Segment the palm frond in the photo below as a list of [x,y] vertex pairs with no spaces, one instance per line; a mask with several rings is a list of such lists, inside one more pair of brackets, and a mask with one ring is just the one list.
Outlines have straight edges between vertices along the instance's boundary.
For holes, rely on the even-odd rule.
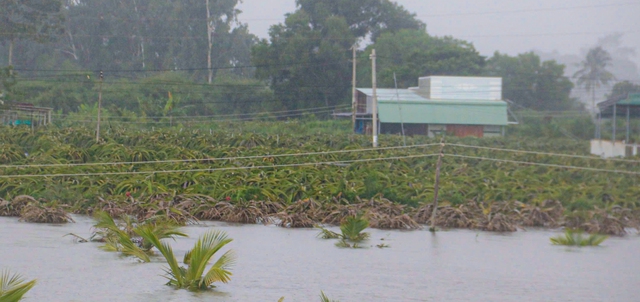
[[364,218],[360,215],[354,217],[347,217],[346,220],[340,227],[344,239],[351,241],[356,242],[362,241],[368,239],[369,235],[368,233],[362,233],[362,231],[366,229],[369,225],[368,220]]
[[189,267],[187,270],[187,279],[195,280],[201,278],[212,256],[227,244],[233,240],[228,238],[225,232],[219,231],[209,231],[199,238],[194,247],[190,252],[190,262]]
[[321,232],[316,236],[323,239],[337,239],[341,237],[341,235],[335,232],[329,230],[322,227],[319,227],[319,228]]
[[155,227],[149,225],[145,226],[141,226],[134,231],[146,241],[151,243],[164,257],[168,264],[170,268],[170,273],[174,280],[170,280],[175,282],[177,287],[181,287],[184,283],[184,273],[182,269],[179,265],[172,250],[171,246],[166,243],[161,241],[156,235],[153,230]]
[[322,290],[321,292],[321,296],[320,294],[321,302],[339,302],[335,300],[332,300],[326,296],[324,292]]
[[0,275],[0,301],[5,302],[15,302],[20,301],[25,294],[35,286],[37,280],[34,280],[27,282],[18,274],[13,274],[8,271],[3,271]]
[[231,279],[232,274],[229,270],[235,263],[235,256],[232,251],[228,251],[220,257],[212,266],[207,273],[200,282],[201,287],[210,287],[212,283],[217,282],[228,283]]
[[578,246],[582,247],[587,246],[598,246],[608,238],[607,236],[595,234],[591,234],[585,237],[582,231],[575,231],[567,229],[564,234],[556,237],[550,238],[550,241],[555,245]]

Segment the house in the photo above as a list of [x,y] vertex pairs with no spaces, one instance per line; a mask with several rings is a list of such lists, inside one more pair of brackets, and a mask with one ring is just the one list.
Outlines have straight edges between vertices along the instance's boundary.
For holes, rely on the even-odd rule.
[[[432,76],[419,78],[419,86],[406,89],[376,89],[378,107],[379,133],[384,134],[397,134],[402,133],[403,127],[405,135],[425,135],[434,136],[443,132],[460,137],[473,136],[477,137],[500,136],[504,134],[505,127],[509,124],[507,103],[502,100],[502,79],[485,77],[459,77]],[[362,89],[357,89],[356,108],[356,125],[354,131],[361,134],[371,133],[373,101],[373,89]]]
[[[601,156],[605,158],[616,157],[623,157],[636,156],[640,155],[640,142],[632,137],[631,118],[640,118],[640,93],[630,93],[622,96],[613,97],[597,105],[599,110],[596,126],[596,137],[591,142],[591,154]],[[611,132],[604,133],[608,140],[603,138],[603,118],[611,120],[610,127]],[[617,128],[617,118],[625,118],[625,130],[624,134],[620,133]],[[624,135],[624,140],[620,139]]]

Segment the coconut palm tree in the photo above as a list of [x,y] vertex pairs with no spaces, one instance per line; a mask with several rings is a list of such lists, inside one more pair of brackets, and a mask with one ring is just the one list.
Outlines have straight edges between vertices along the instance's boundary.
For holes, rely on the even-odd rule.
[[36,280],[25,282],[21,276],[17,274],[12,274],[8,271],[3,271],[0,275],[0,302],[15,302],[20,301],[25,294],[36,285]]
[[194,247],[185,254],[183,262],[187,267],[180,267],[175,257],[171,246],[165,242],[162,242],[155,234],[152,226],[143,226],[135,231],[140,236],[146,241],[149,242],[158,249],[165,258],[169,266],[167,271],[169,282],[166,284],[182,289],[187,289],[193,291],[205,290],[211,288],[214,282],[221,282],[225,283],[229,282],[232,274],[228,269],[235,263],[235,257],[232,251],[225,252],[208,270],[206,269],[213,256],[223,247],[232,241],[223,231],[209,231],[199,238]]
[[615,76],[606,69],[611,63],[612,59],[609,53],[601,47],[597,47],[589,50],[585,59],[580,64],[581,69],[576,72],[573,76],[577,81],[577,86],[582,86],[586,89],[591,91],[592,97],[592,105],[594,112],[596,108],[595,99],[595,89],[600,87],[602,85],[608,85],[613,80],[615,80]]

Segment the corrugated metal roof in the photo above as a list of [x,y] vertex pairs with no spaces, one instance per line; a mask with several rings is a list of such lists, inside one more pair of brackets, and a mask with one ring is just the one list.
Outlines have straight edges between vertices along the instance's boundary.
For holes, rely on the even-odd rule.
[[640,93],[628,93],[630,94],[612,98],[606,101],[598,103],[598,108],[600,109],[600,113],[603,118],[613,117],[613,111],[614,105],[620,106],[617,108],[616,115],[621,116],[626,116],[628,107],[629,111],[629,115],[633,117],[640,117]]
[[[379,116],[381,122],[386,123],[402,123],[452,124],[475,125],[508,125],[507,103],[503,101],[487,100],[435,100],[426,98],[411,90],[401,89],[377,89]],[[372,89],[357,89],[370,97],[373,93]]]
[[620,105],[639,106],[640,106],[640,93],[632,93],[628,95],[628,98],[617,103]]

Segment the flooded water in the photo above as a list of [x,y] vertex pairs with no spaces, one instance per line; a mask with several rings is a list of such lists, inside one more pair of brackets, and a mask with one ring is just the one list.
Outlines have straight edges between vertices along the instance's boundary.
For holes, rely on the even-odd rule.
[[92,221],[85,217],[75,217],[77,223],[60,226],[20,223],[16,218],[0,218],[0,269],[7,268],[28,278],[38,280],[36,287],[28,293],[26,301],[275,301],[284,296],[286,301],[317,301],[321,289],[332,298],[343,302],[352,301],[640,301],[640,237],[610,238],[601,247],[580,249],[552,246],[548,239],[558,233],[550,231],[525,231],[504,235],[461,230],[441,232],[434,236],[426,231],[403,232],[397,231],[368,230],[372,235],[369,245],[388,243],[391,248],[341,249],[334,246],[335,241],[316,239],[317,230],[293,230],[261,225],[239,226],[217,223],[185,228],[190,237],[172,243],[179,260],[200,235],[212,226],[225,231],[235,240],[227,246],[235,251],[238,258],[230,284],[220,284],[215,291],[196,294],[166,286],[161,258],[147,264],[97,249],[99,244],[90,243],[80,244],[63,235],[72,232],[89,238]]

